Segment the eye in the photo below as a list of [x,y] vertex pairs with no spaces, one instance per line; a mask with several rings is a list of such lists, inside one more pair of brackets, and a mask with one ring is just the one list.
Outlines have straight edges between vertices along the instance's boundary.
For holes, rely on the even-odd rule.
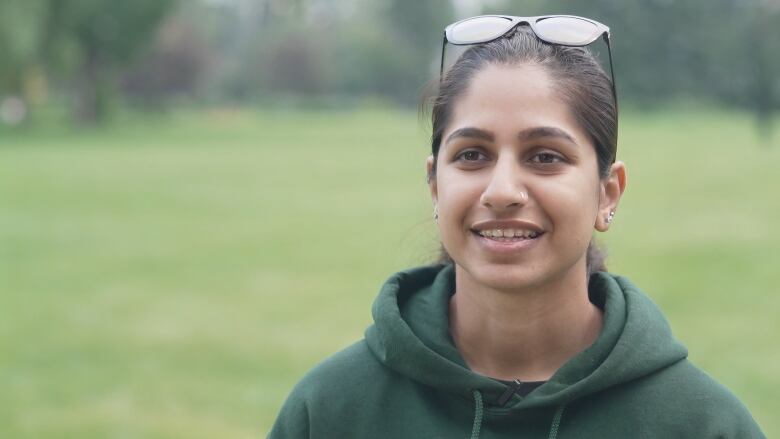
[[467,150],[462,152],[455,157],[456,160],[467,162],[475,162],[484,161],[489,158],[483,153],[479,151],[475,150]]
[[566,160],[558,154],[553,153],[549,152],[542,152],[533,155],[530,160],[532,162],[536,164],[553,164],[563,162]]

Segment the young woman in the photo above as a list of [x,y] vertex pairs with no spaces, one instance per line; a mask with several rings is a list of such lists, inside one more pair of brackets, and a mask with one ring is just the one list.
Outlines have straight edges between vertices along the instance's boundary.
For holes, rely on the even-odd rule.
[[617,112],[613,83],[584,46],[609,33],[605,26],[581,17],[557,16],[527,18],[482,15],[448,26],[445,42],[470,46],[442,79],[432,110],[432,153],[427,168],[436,221],[446,254],[443,263],[397,273],[386,282],[373,307],[374,324],[366,330],[365,339],[324,361],[304,377],[288,398],[269,436],[273,439],[298,438],[764,438],[748,411],[734,395],[688,361],[686,348],[673,338],[666,320],[652,301],[627,279],[607,273],[591,242],[593,231],[608,231],[626,186],[626,165],[616,160]]

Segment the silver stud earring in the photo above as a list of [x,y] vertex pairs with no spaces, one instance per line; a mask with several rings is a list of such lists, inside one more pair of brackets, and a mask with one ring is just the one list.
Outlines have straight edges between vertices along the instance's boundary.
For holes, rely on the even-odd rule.
[[613,210],[612,212],[611,210],[606,219],[606,223],[610,225],[613,220],[615,215],[615,211]]
[[435,204],[433,212],[433,217],[434,221],[438,222],[439,215],[438,211],[438,208]]

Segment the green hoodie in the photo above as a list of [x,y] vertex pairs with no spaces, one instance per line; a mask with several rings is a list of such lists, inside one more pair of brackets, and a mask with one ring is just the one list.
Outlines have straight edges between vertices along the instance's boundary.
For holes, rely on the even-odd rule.
[[740,438],[765,438],[744,405],[730,392],[688,361],[686,348],[673,338],[669,326],[657,306],[628,280],[604,272],[592,275],[589,286],[590,300],[605,311],[603,329],[596,342],[563,365],[549,380],[523,398],[502,382],[471,372],[455,347],[448,331],[448,302],[454,290],[454,271],[451,265],[417,268],[396,274],[386,282],[373,306],[374,324],[367,329],[364,339],[327,359],[308,373],[296,386],[285,403],[268,438],[273,439],[304,438]]

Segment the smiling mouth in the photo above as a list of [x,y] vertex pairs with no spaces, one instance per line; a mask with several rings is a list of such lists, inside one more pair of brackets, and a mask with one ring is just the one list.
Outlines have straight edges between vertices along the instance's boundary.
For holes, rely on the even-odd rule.
[[472,230],[473,233],[484,238],[499,242],[515,242],[535,239],[541,236],[545,232],[517,229],[490,229],[486,230]]

